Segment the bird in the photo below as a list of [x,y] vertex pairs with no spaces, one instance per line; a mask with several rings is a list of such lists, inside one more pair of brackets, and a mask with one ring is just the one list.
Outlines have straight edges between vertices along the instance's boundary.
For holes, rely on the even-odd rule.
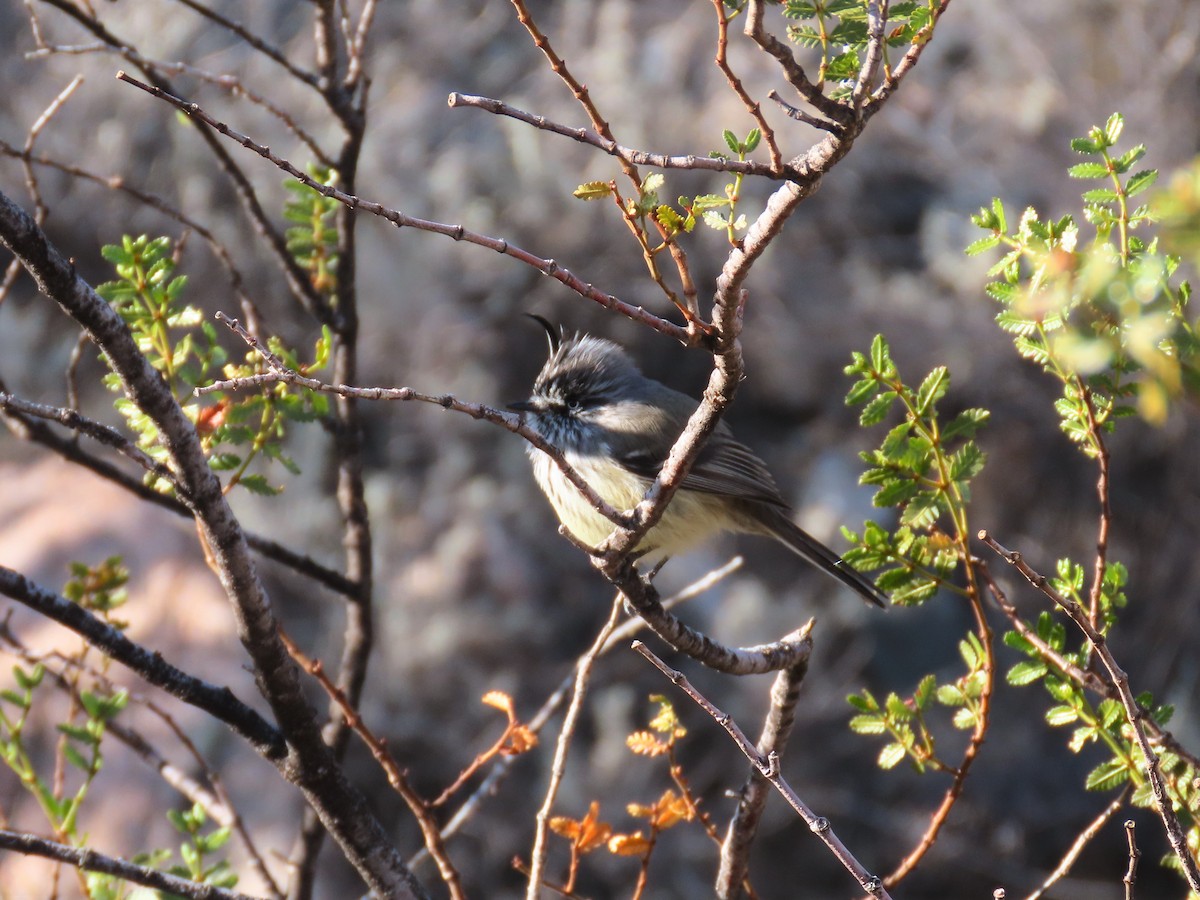
[[[625,349],[613,341],[583,333],[570,334],[539,316],[531,316],[547,333],[550,354],[534,382],[529,399],[508,404],[545,441],[554,447],[599,496],[617,510],[631,509],[643,499],[698,404],[696,400],[645,375]],[[686,551],[721,531],[773,537],[807,562],[848,587],[870,603],[885,607],[887,597],[867,578],[792,521],[789,507],[763,461],[722,423],[718,423],[658,521],[643,538],[636,550],[645,557],[663,559]],[[567,530],[576,540],[597,547],[615,528],[611,521],[592,506],[546,453],[531,444],[527,447],[536,481]]]

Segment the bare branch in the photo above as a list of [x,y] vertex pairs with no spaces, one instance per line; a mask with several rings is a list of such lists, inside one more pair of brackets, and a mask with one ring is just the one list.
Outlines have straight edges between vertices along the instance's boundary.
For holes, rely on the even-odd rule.
[[[720,866],[715,887],[718,898],[738,898],[748,874],[749,853],[770,790],[769,783],[757,767],[752,767],[750,778],[741,790],[736,811],[729,824],[725,839],[721,846]],[[808,655],[794,666],[777,673],[770,692],[771,703],[756,748],[761,757],[768,758],[773,754],[780,759],[784,755],[795,719],[795,711],[801,685],[808,669]],[[811,622],[805,627],[811,630]]]
[[218,687],[186,673],[165,661],[160,653],[148,651],[79,605],[33,582],[20,573],[0,565],[0,592],[78,634],[91,644],[147,681],[189,704],[203,710],[228,725],[267,758],[278,759],[286,752],[280,732],[252,709],[237,699],[227,687]]
[[267,160],[290,175],[323,195],[339,202],[354,210],[360,209],[383,218],[398,227],[410,227],[482,246],[513,258],[542,272],[584,297],[685,344],[694,342],[686,329],[596,289],[551,259],[543,259],[504,240],[472,232],[460,225],[451,225],[409,216],[381,204],[352,195],[318,182],[289,162],[207,114],[197,104],[184,101],[160,88],[142,82],[120,71],[118,78],[163,100]]
[[550,120],[543,116],[526,112],[497,99],[454,92],[448,96],[449,108],[471,107],[518,120],[535,128],[557,134],[594,147],[613,157],[635,164],[665,169],[679,169],[737,173],[775,179],[786,177],[786,169],[767,164],[723,158],[699,157],[694,155],[676,156],[655,153],[624,147],[585,128],[573,128]]
[[1047,877],[1039,888],[1028,896],[1025,900],[1041,900],[1050,888],[1068,874],[1070,870],[1084,850],[1107,823],[1128,801],[1130,790],[1127,786],[1078,836],[1053,872]]
[[551,768],[551,776],[542,805],[536,817],[537,826],[529,870],[529,880],[526,895],[527,900],[537,900],[542,886],[547,850],[547,841],[550,818],[561,782],[565,774],[566,759],[586,694],[594,661],[602,652],[621,615],[622,601],[619,595],[613,602],[609,617],[589,649],[577,663],[572,697],[559,735]]
[[106,873],[127,881],[197,900],[256,900],[251,896],[178,877],[97,852],[89,848],[76,848],[29,834],[0,829],[0,848],[42,857],[71,865],[82,870]]

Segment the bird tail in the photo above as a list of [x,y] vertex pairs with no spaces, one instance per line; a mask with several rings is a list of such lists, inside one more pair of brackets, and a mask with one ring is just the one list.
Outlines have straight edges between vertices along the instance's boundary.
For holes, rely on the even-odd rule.
[[772,507],[764,511],[758,520],[765,530],[803,559],[853,590],[868,602],[881,607],[886,607],[887,598],[871,580],[853,568],[828,547],[792,522],[784,510]]

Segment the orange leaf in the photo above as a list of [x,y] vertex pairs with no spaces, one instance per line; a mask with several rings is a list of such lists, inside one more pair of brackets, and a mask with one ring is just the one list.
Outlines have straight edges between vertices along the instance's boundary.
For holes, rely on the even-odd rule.
[[640,831],[630,834],[621,834],[613,835],[608,842],[608,850],[615,855],[626,856],[644,856],[651,848],[651,844]]
[[605,844],[612,832],[611,826],[607,823],[601,822],[598,817],[599,809],[599,801],[593,801],[589,807],[588,813],[579,824],[579,833],[575,839],[578,851],[582,854],[589,853]]
[[537,746],[538,742],[537,735],[524,725],[516,725],[512,729],[505,743],[499,751],[502,755],[513,756],[522,754]]
[[630,750],[636,754],[653,757],[666,753],[669,746],[657,738],[653,733],[645,731],[631,733],[626,739],[626,743]]

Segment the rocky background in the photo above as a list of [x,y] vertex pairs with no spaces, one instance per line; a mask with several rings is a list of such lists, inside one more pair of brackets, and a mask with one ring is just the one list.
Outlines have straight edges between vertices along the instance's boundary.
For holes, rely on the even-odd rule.
[[[1149,144],[1148,164],[1170,173],[1200,150],[1200,6],[1191,0],[954,2],[915,72],[753,272],[744,336],[748,376],[728,420],[767,460],[805,527],[839,547],[838,527],[873,515],[855,452],[873,443],[842,403],[848,357],[883,332],[909,380],[944,362],[954,377],[948,406],[992,409],[971,519],[1048,571],[1061,555],[1088,562],[1097,518],[1092,471],[1058,430],[1051,385],[1013,352],[982,289],[987,262],[961,252],[977,235],[968,216],[994,196],[1056,216],[1079,209],[1068,140],[1121,110],[1129,141]],[[518,438],[432,406],[367,404],[370,507],[376,531],[379,637],[363,712],[424,790],[434,794],[495,736],[500,724],[477,700],[489,688],[510,691],[528,715],[563,677],[606,616],[611,592],[580,555],[556,537],[553,516],[535,488]],[[586,121],[503,2],[382,4],[372,42],[372,110],[359,193],[405,212],[505,238],[634,303],[666,311],[613,207],[571,198],[575,185],[617,172],[610,158],[569,141],[477,110],[447,108],[449,91],[487,95],[573,126]],[[923,673],[953,676],[969,611],[951,598],[877,614],[764,541],[720,542],[670,564],[661,577],[669,590],[744,551],[747,565],[687,608],[689,620],[731,644],[771,640],[816,615],[816,650],[785,772],[867,864],[886,872],[922,831],[945,781],[873,767],[878,744],[848,733],[847,692],[908,693]],[[498,405],[524,397],[543,356],[541,332],[520,314],[532,312],[627,344],[649,374],[697,395],[707,362],[500,255],[366,217],[360,228],[364,385],[403,385]],[[64,582],[66,561],[123,553],[132,571],[131,633],[197,673],[249,690],[228,613],[185,525],[0,433],[0,561],[52,586]],[[38,57],[20,4],[0,7],[0,138],[20,146],[30,125],[77,71],[88,79],[38,139],[39,152],[165,195],[226,239],[275,331],[301,347],[315,334],[288,306],[276,269],[255,259],[253,232],[192,131],[163,105],[112,79],[122,61],[99,53]],[[1200,583],[1200,430],[1194,407],[1157,429],[1131,420],[1113,438],[1113,556],[1130,566],[1130,608],[1116,653],[1139,688],[1176,703],[1175,735],[1198,748],[1196,630]],[[1082,793],[1083,776],[1101,757],[1069,755],[1064,734],[1040,723],[1041,690],[1000,687],[991,738],[937,847],[897,894],[907,898],[984,897],[1003,884],[1013,897],[1033,889],[1110,797]],[[627,147],[703,155],[752,125],[712,64],[714,24],[710,3],[568,2],[530,6]],[[655,712],[647,697],[670,686],[621,650],[602,660],[558,808],[577,817],[598,797],[606,818],[625,829],[624,804],[654,800],[667,785],[662,766],[630,755],[623,739]],[[236,73],[318,135],[329,133],[313,99],[291,86],[234,38],[173,3],[126,0],[101,10],[110,27],[155,57]],[[451,847],[473,896],[516,897],[524,885],[507,860],[527,852],[551,749],[531,753]],[[178,225],[103,188],[51,173],[42,175],[52,237],[94,284],[110,277],[98,249],[125,233],[178,234]],[[0,376],[18,396],[59,404],[75,332],[24,280],[0,308]],[[290,444],[304,470],[277,500],[238,499],[247,524],[336,566],[340,549],[323,433],[298,430]],[[773,799],[751,871],[762,898],[851,896],[851,883],[805,827]],[[121,854],[173,842],[160,812],[175,800],[136,762],[114,753],[88,814],[98,848]],[[287,853],[298,802],[262,764],[180,709],[268,848]],[[746,766],[718,728],[675,696],[689,729],[682,760],[709,813],[723,823]],[[319,656],[336,660],[342,613],[337,600],[266,565],[274,600],[292,635]],[[706,837],[681,831],[666,836],[651,869],[652,897],[708,896],[714,864]],[[1054,897],[1120,897],[1125,836],[1114,819]],[[312,58],[306,5],[277,2],[217,5],[303,62]],[[260,111],[180,75],[193,100],[302,165],[305,149]],[[712,698],[755,732],[769,682],[689,672]],[[235,308],[222,273],[197,240],[183,258],[192,301],[211,311]],[[1183,882],[1159,870],[1156,820],[1139,812],[1142,897],[1184,896]],[[587,861],[579,890],[595,898],[628,894],[636,863],[596,854]],[[403,846],[418,848],[417,831],[363,750],[351,752]],[[698,233],[689,249],[704,301],[725,254],[720,233]],[[0,876],[13,897],[38,896],[46,867],[4,856]],[[730,60],[753,91],[781,86],[774,69],[736,40]],[[85,410],[116,423],[94,359],[82,366]],[[11,822],[38,821],[14,778],[0,770],[0,805]],[[242,159],[268,205],[285,202],[279,173],[263,161]],[[665,196],[720,191],[720,179],[670,173]],[[321,896],[352,896],[354,879],[327,855]],[[18,611],[12,626],[33,646],[64,638]],[[33,4],[56,43],[88,43],[50,9]],[[800,153],[813,134],[773,113],[784,146]],[[2,159],[0,185],[24,199],[20,166]],[[1020,608],[1037,611],[1043,600],[1001,572]],[[744,204],[753,215],[771,187],[747,181]],[[963,737],[947,730],[941,744],[956,759]]]

